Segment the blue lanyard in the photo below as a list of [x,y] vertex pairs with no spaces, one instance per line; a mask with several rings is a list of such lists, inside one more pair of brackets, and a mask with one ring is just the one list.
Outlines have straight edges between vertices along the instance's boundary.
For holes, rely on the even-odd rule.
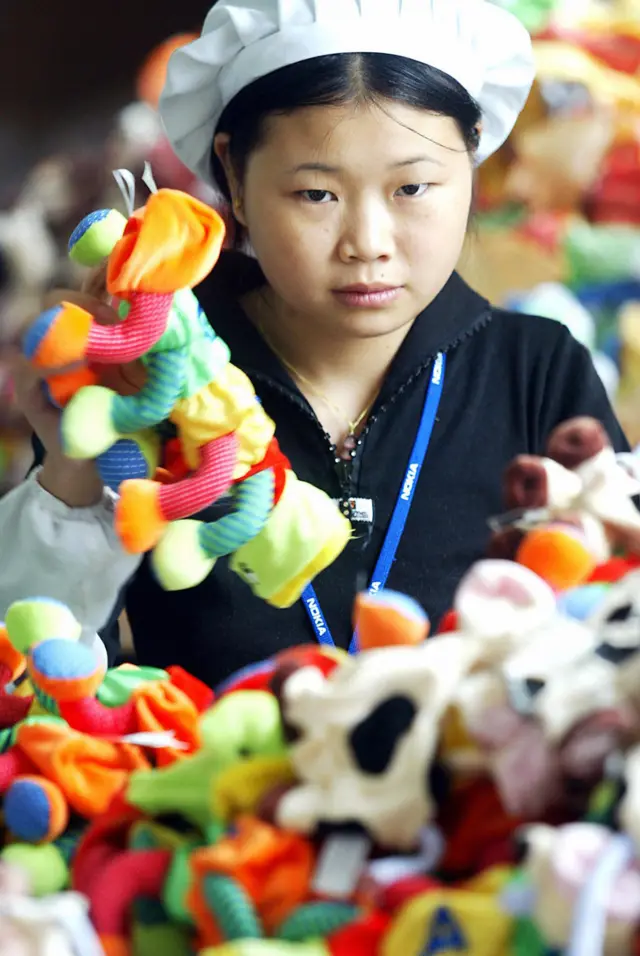
[[[428,450],[443,390],[446,362],[444,352],[436,356],[414,445],[381,551],[368,589],[370,594],[375,594],[385,587],[407,520],[422,466]],[[319,643],[331,647],[336,647],[328,624],[323,614],[314,587],[309,583],[302,595],[302,600]],[[354,633],[349,649],[350,654],[357,652],[357,634]]]

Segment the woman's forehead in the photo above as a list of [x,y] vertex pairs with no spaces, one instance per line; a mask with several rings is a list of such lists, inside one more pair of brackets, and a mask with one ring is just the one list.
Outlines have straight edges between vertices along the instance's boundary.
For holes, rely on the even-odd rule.
[[455,121],[448,117],[386,101],[379,104],[347,104],[343,106],[316,106],[270,117],[266,124],[260,151],[264,157],[291,173],[314,166],[320,170],[341,172],[348,166],[364,161],[372,168],[388,170],[420,161],[442,166],[449,164],[465,152],[462,137]]

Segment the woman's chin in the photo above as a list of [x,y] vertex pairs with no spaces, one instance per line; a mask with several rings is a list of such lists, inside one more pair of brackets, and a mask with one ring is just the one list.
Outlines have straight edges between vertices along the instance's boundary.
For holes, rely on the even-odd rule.
[[389,308],[384,310],[380,309],[372,310],[346,310],[340,317],[339,327],[342,335],[346,337],[367,339],[388,336],[397,336],[409,329],[416,317],[417,313]]

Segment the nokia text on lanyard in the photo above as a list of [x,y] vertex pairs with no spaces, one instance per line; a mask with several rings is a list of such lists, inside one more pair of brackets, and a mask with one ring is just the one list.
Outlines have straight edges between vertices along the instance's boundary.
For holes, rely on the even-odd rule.
[[[443,390],[446,362],[445,353],[439,353],[435,359],[418,429],[415,440],[384,541],[368,588],[370,595],[385,588],[408,517],[421,470],[428,450]],[[334,647],[335,645],[328,623],[322,612],[315,590],[311,584],[303,592],[302,599],[317,639],[322,644]],[[349,653],[357,652],[357,634],[354,633],[349,649]]]

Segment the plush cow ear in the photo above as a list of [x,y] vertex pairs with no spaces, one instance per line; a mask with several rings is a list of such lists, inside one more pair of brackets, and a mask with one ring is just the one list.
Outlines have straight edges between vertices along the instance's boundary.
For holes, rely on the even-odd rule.
[[594,457],[610,445],[610,441],[606,432],[602,425],[595,419],[587,417],[581,417],[572,419],[558,426],[551,434],[548,441],[547,450],[548,456],[570,470],[574,470],[582,464]]
[[519,455],[506,469],[503,478],[504,497],[506,507],[510,509],[533,509],[544,508],[548,503],[548,487],[547,474],[542,461],[539,457],[528,455]]

